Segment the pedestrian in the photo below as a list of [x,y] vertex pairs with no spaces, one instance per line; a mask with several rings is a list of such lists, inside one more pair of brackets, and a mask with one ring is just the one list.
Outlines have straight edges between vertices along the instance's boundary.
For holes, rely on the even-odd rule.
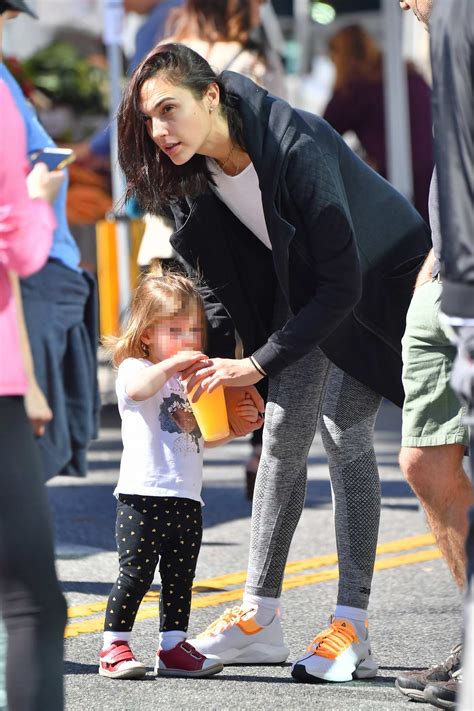
[[[383,65],[382,52],[374,39],[366,29],[358,25],[350,25],[338,30],[331,38],[329,44],[329,53],[336,70],[335,88],[323,116],[341,135],[352,130],[356,135],[364,152],[364,159],[383,177],[387,178],[387,150],[386,145]],[[414,205],[424,219],[428,221],[428,193],[434,161],[433,157],[431,107],[431,91],[428,84],[412,63],[407,63],[406,68],[410,122],[410,137],[414,187]]]
[[[133,624],[141,602],[152,583],[158,564],[161,580],[160,609],[160,645],[156,655],[155,672],[161,676],[206,677],[222,671],[220,660],[207,659],[186,641],[191,602],[191,592],[202,536],[201,495],[203,456],[203,440],[179,378],[182,371],[198,360],[207,359],[203,354],[205,321],[201,298],[192,282],[182,275],[170,273],[156,275],[156,265],[142,279],[134,294],[128,324],[120,337],[109,340],[115,364],[118,368],[116,391],[122,423],[123,450],[119,480],[114,493],[117,498],[116,540],[120,566],[119,576],[109,596],[104,626],[104,644],[100,656],[99,675],[118,679],[143,678],[147,668],[135,659],[130,646]],[[253,423],[258,421],[258,412],[251,400],[243,398],[235,411],[236,416]],[[235,435],[230,436],[214,444],[223,444]]]
[[[49,254],[55,222],[51,207],[62,185],[63,177],[58,171],[48,172],[45,165],[36,166],[25,181],[27,171],[25,130],[11,94],[6,84],[0,79],[0,248],[0,408],[0,486],[2,493],[0,500],[0,609],[7,631],[6,678],[7,706],[11,711],[42,710],[60,711],[63,707],[63,635],[66,618],[66,605],[55,573],[53,539],[46,493],[43,484],[39,454],[32,427],[26,413],[23,400],[28,384],[22,357],[22,338],[18,326],[18,316],[10,280],[12,272],[25,277],[41,268]],[[3,22],[21,12],[32,13],[23,0],[0,0],[0,51]],[[27,670],[26,674],[19,674],[19,669]]]
[[[436,170],[431,181],[430,196],[430,222],[432,233],[433,248],[419,273],[407,317],[406,331],[403,340],[403,380],[405,395],[402,418],[402,445],[399,458],[402,471],[423,506],[430,527],[459,591],[465,589],[466,575],[465,543],[468,527],[467,512],[474,503],[474,494],[463,465],[469,434],[465,420],[467,412],[449,383],[457,350],[441,316],[441,300],[444,289],[442,243],[443,231],[440,224],[440,205],[448,188],[439,191]],[[397,677],[396,686],[406,696],[415,700],[424,700],[426,687],[435,682],[440,688],[458,681],[462,673],[461,663],[462,645],[456,642],[445,661],[430,668],[405,672]],[[416,11],[417,18],[428,27],[435,4],[430,0],[401,2],[402,9]]]
[[227,0],[217,3],[213,0],[186,0],[181,7],[171,12],[167,24],[168,35],[162,43],[177,42],[184,44],[203,56],[215,71],[219,73],[225,70],[231,70],[245,75],[257,82],[277,96],[286,96],[282,63],[279,57],[267,42],[267,45],[257,43],[253,36],[255,32],[261,25],[260,10],[261,0]]
[[[474,100],[472,75],[474,63],[474,8],[470,0],[452,1],[434,3],[430,26],[430,38],[433,74],[434,114],[434,136],[440,187],[441,253],[443,262],[443,288],[441,307],[444,321],[452,330],[457,350],[451,381],[453,388],[467,408],[470,424],[471,477],[474,483],[474,336],[474,210],[473,187],[474,155]],[[444,708],[456,706],[461,711],[468,711],[474,707],[474,678],[472,672],[474,665],[474,506],[469,511],[469,531],[466,539],[467,573],[466,599],[464,613],[464,645],[462,663],[464,674],[454,674],[446,685],[431,684],[425,691],[425,698],[433,704]]]
[[[216,654],[223,663],[274,663],[286,661],[288,653],[280,621],[280,596],[289,546],[304,504],[307,455],[319,423],[328,458],[335,503],[335,522],[340,574],[338,601],[330,627],[315,638],[309,652],[296,661],[291,672],[296,679],[344,681],[377,674],[366,623],[379,523],[380,486],[373,444],[373,429],[382,394],[401,406],[402,400],[400,344],[415,275],[430,246],[427,228],[410,203],[352,153],[337,133],[322,119],[294,108],[238,73],[224,72],[217,77],[203,57],[180,44],[160,45],[137,69],[125,93],[119,113],[119,154],[129,193],[135,194],[143,208],[152,212],[166,211],[174,216],[176,231],[170,241],[186,263],[200,274],[210,332],[207,350],[212,359],[197,375],[185,371],[189,389],[199,382],[210,391],[220,382],[237,392],[269,377],[262,454],[254,497],[250,556],[245,597],[242,606],[227,613],[194,643],[202,653]],[[244,359],[236,360],[234,331],[242,337]],[[331,659],[326,650],[339,649]]]
[[[45,481],[59,473],[85,476],[87,469],[86,454],[90,441],[97,436],[99,413],[99,397],[97,379],[98,312],[97,307],[97,291],[95,279],[80,265],[81,255],[69,227],[66,212],[68,177],[64,170],[65,178],[53,207],[56,220],[52,246],[46,264],[36,274],[21,280],[21,290],[26,326],[28,333],[37,381],[54,416],[45,426],[45,433],[38,441]],[[9,88],[24,122],[27,138],[25,156],[55,145],[45,130],[21,89],[5,65],[0,64],[0,77]]]

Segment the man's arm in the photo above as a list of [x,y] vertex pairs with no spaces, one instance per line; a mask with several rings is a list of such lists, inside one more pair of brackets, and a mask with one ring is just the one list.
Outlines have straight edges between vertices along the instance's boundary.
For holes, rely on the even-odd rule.
[[443,0],[434,4],[430,26],[434,89],[433,93],[434,109],[435,142],[437,163],[442,240],[442,260],[444,268],[442,311],[450,317],[474,320],[474,108],[473,85],[474,55],[474,3],[470,0]]

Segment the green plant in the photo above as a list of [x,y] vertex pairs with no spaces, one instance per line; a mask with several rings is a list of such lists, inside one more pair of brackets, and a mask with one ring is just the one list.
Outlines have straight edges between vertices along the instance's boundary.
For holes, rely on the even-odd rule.
[[39,50],[24,63],[25,71],[33,83],[56,104],[68,105],[79,113],[100,113],[107,110],[107,75],[105,71],[93,65],[79,55],[72,45],[66,43],[58,42]]

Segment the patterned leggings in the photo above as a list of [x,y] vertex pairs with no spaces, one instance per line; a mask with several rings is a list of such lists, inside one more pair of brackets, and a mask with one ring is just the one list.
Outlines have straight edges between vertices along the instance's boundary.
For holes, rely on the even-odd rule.
[[249,565],[246,590],[250,593],[277,598],[281,592],[284,570],[291,541],[304,505],[307,474],[307,458],[317,425],[320,425],[323,444],[327,454],[335,509],[335,524],[339,566],[339,581],[338,604],[366,609],[368,605],[377,541],[380,510],[380,485],[373,443],[374,426],[381,400],[380,396],[332,364],[318,348],[270,379],[263,437],[263,450],[257,477],[253,508]]
[[160,631],[187,630],[190,612],[192,587],[202,536],[202,516],[200,503],[190,499],[171,497],[166,498],[120,494],[117,506],[116,537],[120,568],[119,576],[109,596],[104,627],[104,631],[123,632],[131,631],[142,599],[151,586],[158,563],[161,580],[160,611]]

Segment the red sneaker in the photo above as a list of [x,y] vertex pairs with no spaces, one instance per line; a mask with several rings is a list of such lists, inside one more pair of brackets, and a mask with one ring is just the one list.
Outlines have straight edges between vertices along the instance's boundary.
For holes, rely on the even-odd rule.
[[144,677],[146,673],[146,668],[143,664],[136,660],[127,641],[115,641],[109,646],[101,650],[100,655],[99,674],[106,677],[120,679],[140,679]]
[[197,678],[210,676],[223,670],[223,665],[215,659],[207,657],[201,654],[190,644],[186,641],[183,641],[170,650],[166,651],[160,648],[156,653],[155,672],[158,676],[183,677]]

